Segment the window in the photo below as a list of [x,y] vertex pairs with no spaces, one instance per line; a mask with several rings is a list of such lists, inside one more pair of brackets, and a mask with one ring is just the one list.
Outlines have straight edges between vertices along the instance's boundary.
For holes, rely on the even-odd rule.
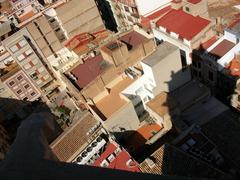
[[51,19],[50,22],[51,23],[55,22],[55,19]]
[[196,77],[197,76],[197,72],[194,68],[193,70],[193,76]]
[[39,73],[42,73],[44,71],[44,67],[40,67],[38,70]]
[[12,81],[8,84],[11,86],[12,86],[16,83],[13,81]]
[[22,39],[24,40],[19,41],[19,43],[18,43],[20,47],[24,47],[27,43],[26,40]]
[[124,6],[125,11],[128,12],[129,12],[129,8],[126,6]]
[[60,31],[60,28],[58,28],[54,30],[57,32]]
[[20,88],[17,92],[17,94],[21,94],[22,92],[22,90]]
[[33,80],[37,80],[38,79],[37,74],[38,73],[34,72],[30,74],[30,76]]
[[26,97],[24,97],[23,100],[26,101],[29,99]]
[[135,91],[135,94],[140,94],[143,90],[143,88],[141,87]]
[[188,13],[190,11],[189,7],[185,7],[185,9]]
[[19,81],[23,79],[22,75],[21,75],[17,77],[17,81],[18,79]]
[[202,73],[200,71],[199,73],[199,78],[201,78],[202,77]]
[[23,87],[26,89],[27,89],[31,86],[28,84],[27,84]]
[[32,91],[31,96],[35,96],[36,94],[37,93],[33,92]]
[[28,63],[24,65],[24,69],[28,70],[29,69],[31,68],[31,65]]
[[208,76],[209,76],[209,80],[213,81],[213,72],[209,71]]
[[49,75],[45,75],[44,78],[46,81],[49,77]]
[[19,48],[15,45],[11,47],[10,49],[14,54],[18,49]]
[[192,62],[192,65],[195,67],[197,67],[197,63],[194,59]]
[[199,61],[198,63],[198,67],[200,70],[201,66],[201,63]]
[[35,60],[32,60],[33,65],[34,65],[38,64],[38,60],[37,59],[33,59]]
[[26,52],[25,50],[25,55],[28,56],[29,56],[34,52],[30,49],[29,48]]
[[25,56],[22,54],[17,57],[18,61],[23,61],[21,60],[25,59]]
[[36,82],[38,85],[42,83],[42,80],[40,79]]

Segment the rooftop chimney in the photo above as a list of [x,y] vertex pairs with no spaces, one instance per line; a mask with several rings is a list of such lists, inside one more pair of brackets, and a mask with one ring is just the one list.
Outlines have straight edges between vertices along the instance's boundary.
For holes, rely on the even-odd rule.
[[182,0],[172,0],[171,2],[171,6],[173,10],[174,9],[178,10],[182,8]]

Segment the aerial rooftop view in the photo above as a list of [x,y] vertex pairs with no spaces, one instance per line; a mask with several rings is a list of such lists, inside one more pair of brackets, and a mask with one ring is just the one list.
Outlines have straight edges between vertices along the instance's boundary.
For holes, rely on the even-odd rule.
[[0,0],[0,179],[7,180],[89,179],[153,179],[240,180],[240,32],[240,0]]

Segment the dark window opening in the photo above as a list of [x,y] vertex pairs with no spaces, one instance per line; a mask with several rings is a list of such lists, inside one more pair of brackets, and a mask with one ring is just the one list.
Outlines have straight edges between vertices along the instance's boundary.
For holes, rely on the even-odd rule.
[[209,80],[213,81],[213,72],[209,71],[208,76],[209,76]]

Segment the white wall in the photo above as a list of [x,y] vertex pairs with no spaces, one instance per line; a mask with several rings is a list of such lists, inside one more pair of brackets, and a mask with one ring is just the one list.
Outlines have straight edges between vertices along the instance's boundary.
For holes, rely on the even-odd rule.
[[138,8],[139,14],[143,16],[150,14],[155,11],[162,7],[166,6],[165,5],[170,3],[172,1],[170,0],[135,0]]
[[191,46],[191,44],[187,44],[187,42],[180,41],[180,40],[173,37],[169,36],[169,34],[166,34],[157,29],[153,29],[153,33],[156,38],[160,40],[166,41],[170,43],[175,45],[176,46],[180,49],[186,52],[186,54],[187,64],[190,65],[192,61],[189,55],[192,51]]
[[224,38],[234,43],[238,42],[237,41],[237,39],[235,35],[227,31],[224,31]]

